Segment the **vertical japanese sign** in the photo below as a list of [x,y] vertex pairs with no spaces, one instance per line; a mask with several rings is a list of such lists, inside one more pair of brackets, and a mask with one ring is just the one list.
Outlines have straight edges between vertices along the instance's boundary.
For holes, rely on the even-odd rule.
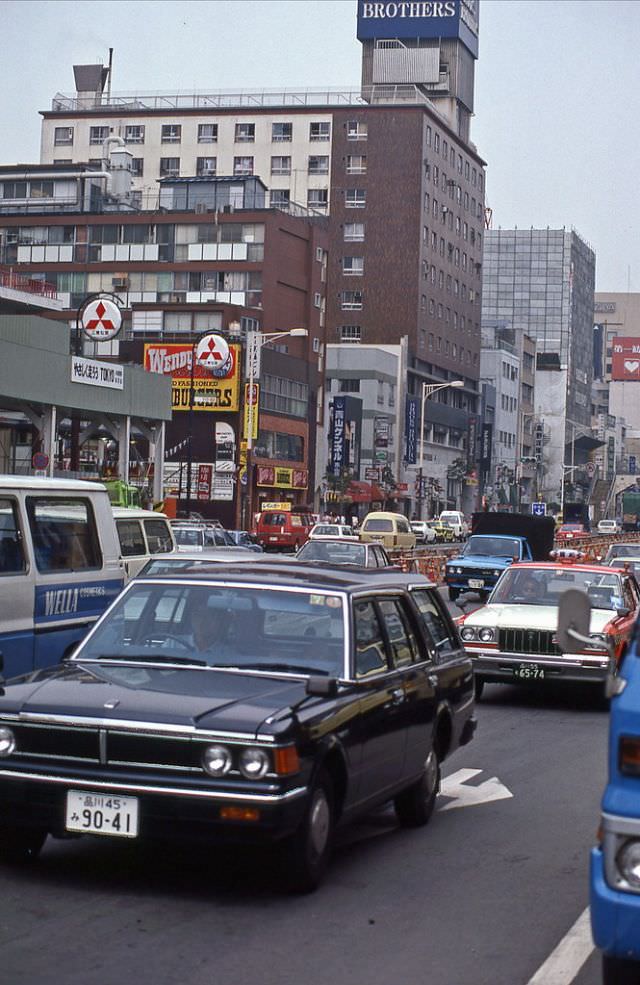
[[334,476],[339,476],[344,466],[345,442],[345,398],[342,396],[335,396],[333,400],[331,425],[330,436],[330,465],[331,471]]
[[257,440],[258,434],[259,401],[259,393],[260,385],[257,383],[244,383],[243,429],[243,438],[246,440],[249,436],[250,429],[253,443]]
[[406,464],[417,464],[417,433],[418,409],[419,399],[413,396],[407,395],[405,403],[405,454],[404,456]]

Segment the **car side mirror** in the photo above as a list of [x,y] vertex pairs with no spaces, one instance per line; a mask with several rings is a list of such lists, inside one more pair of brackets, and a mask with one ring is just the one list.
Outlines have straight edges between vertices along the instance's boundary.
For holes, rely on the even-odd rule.
[[557,643],[563,652],[576,653],[583,649],[585,644],[590,643],[589,631],[590,627],[591,603],[586,593],[578,589],[568,589],[560,595],[558,611]]
[[629,614],[631,610],[626,606],[621,606],[616,608],[616,612],[618,617],[624,617]]
[[307,695],[322,697],[333,697],[337,694],[338,688],[338,684],[336,678],[321,676],[310,676],[307,681],[306,688]]

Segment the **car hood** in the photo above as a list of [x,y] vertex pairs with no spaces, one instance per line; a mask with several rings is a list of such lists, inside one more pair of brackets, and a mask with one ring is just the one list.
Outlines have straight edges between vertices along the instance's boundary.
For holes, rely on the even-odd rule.
[[[558,608],[556,604],[546,606],[538,605],[504,604],[491,603],[475,610],[461,625],[480,627],[502,627],[547,630],[556,631],[558,622]],[[590,633],[601,633],[610,621],[616,616],[612,610],[591,609]]]
[[152,668],[133,665],[91,665],[78,663],[59,667],[7,682],[0,697],[0,714],[22,714],[130,722],[149,722],[196,728],[256,733],[265,719],[283,712],[306,696],[306,680],[295,680],[229,672],[186,668]]
[[447,564],[450,565],[470,567],[481,567],[494,566],[498,564],[512,564],[514,560],[510,557],[495,555],[483,555],[475,554],[466,556],[462,555],[448,560]]

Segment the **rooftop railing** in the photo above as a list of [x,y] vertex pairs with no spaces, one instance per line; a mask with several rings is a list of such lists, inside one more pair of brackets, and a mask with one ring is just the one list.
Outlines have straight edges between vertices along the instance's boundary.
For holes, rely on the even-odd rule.
[[57,299],[57,291],[55,286],[44,281],[33,279],[21,274],[16,273],[12,268],[0,267],[0,286],[14,290],[37,295],[43,297]]
[[371,103],[396,104],[430,104],[429,98],[414,85],[405,84],[401,85],[378,85],[349,90],[333,86],[322,90],[310,89],[276,89],[200,92],[177,92],[173,93],[147,92],[79,96],[75,94],[57,93],[52,100],[51,111],[55,113],[64,113],[95,110],[164,111],[181,109],[278,108],[361,106]]

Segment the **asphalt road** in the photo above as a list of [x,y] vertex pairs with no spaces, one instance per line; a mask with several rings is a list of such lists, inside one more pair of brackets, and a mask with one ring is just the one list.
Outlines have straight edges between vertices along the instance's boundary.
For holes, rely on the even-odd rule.
[[27,869],[0,868],[0,984],[5,985],[176,985],[366,985],[598,985],[600,959],[593,953],[581,969],[533,978],[583,912],[588,903],[588,851],[594,839],[605,772],[607,714],[588,690],[539,692],[489,685],[477,710],[479,725],[475,740],[445,763],[445,793],[429,826],[416,830],[400,830],[390,809],[380,811],[341,835],[325,884],[312,896],[291,897],[281,893],[275,860],[258,853],[225,850],[155,849],[104,841],[48,841],[39,861]]

